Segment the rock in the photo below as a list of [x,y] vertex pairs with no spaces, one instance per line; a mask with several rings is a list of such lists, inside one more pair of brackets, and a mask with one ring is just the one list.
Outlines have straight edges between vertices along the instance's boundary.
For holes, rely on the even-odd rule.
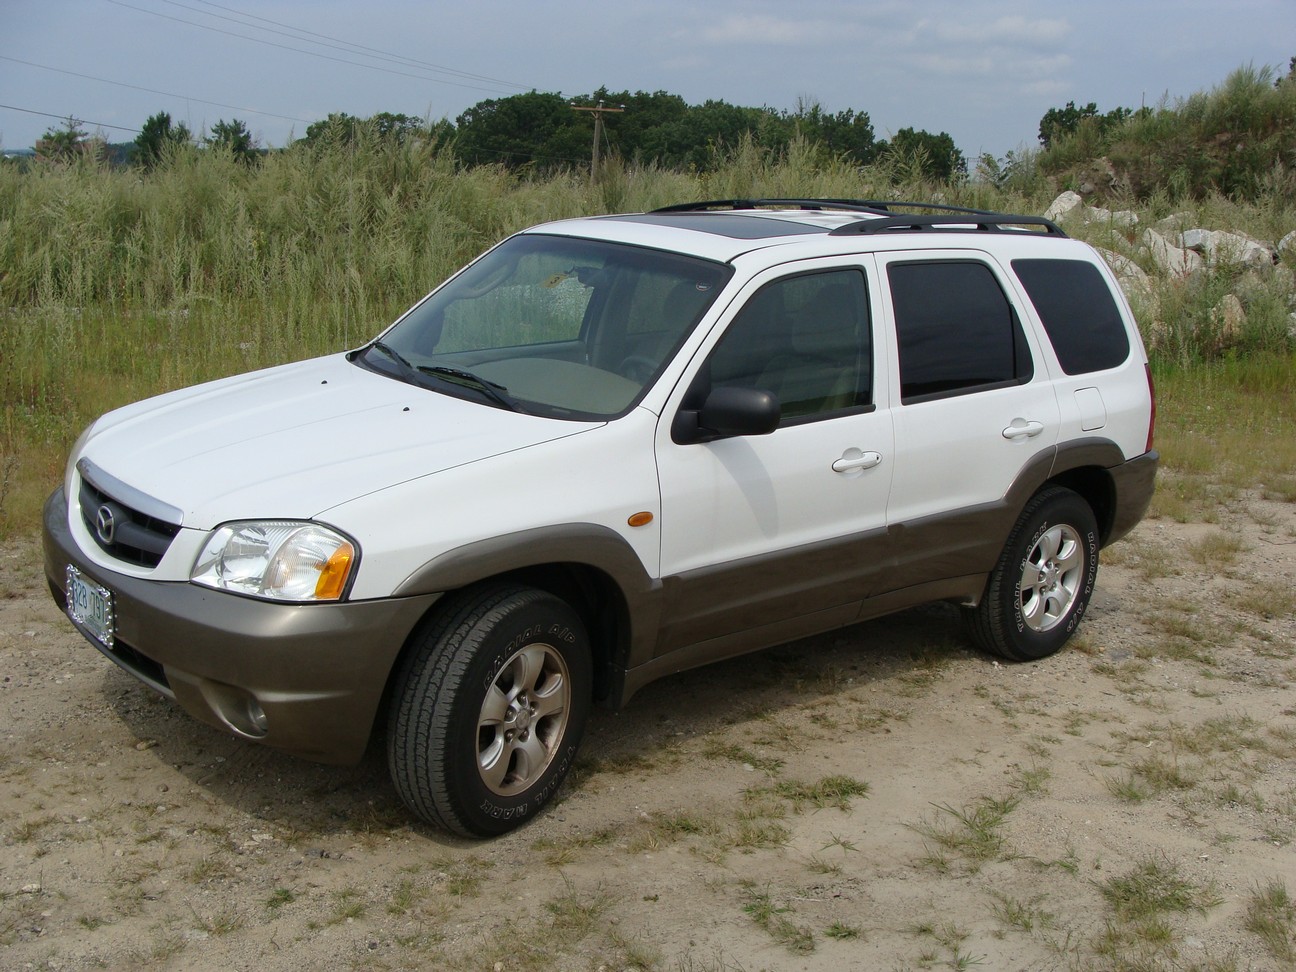
[[1091,194],[1097,192],[1107,193],[1116,190],[1120,181],[1111,162],[1106,157],[1099,157],[1086,164],[1077,174],[1079,182],[1078,188],[1081,194]]
[[1189,229],[1179,235],[1180,246],[1204,255],[1208,266],[1213,267],[1222,264],[1240,264],[1252,267],[1270,267],[1275,263],[1276,254],[1268,246],[1241,233],[1199,229]]
[[1247,270],[1235,283],[1233,289],[1245,306],[1251,306],[1268,298],[1276,297],[1291,305],[1296,293],[1296,275],[1291,268],[1279,265],[1265,269],[1259,268]]
[[1128,257],[1111,250],[1099,247],[1094,247],[1103,258],[1117,278],[1130,277],[1147,280],[1147,275],[1138,264]]
[[1285,252],[1290,254],[1289,259],[1296,261],[1296,230],[1285,235],[1279,242],[1277,246],[1278,253],[1281,255]]
[[1296,296],[1296,270],[1282,265],[1274,266],[1271,276],[1276,287],[1286,295],[1289,305]]
[[1217,350],[1222,350],[1235,346],[1241,342],[1246,316],[1240,299],[1235,294],[1228,294],[1212,309],[1211,316],[1212,322],[1218,330]]
[[1082,197],[1073,191],[1068,190],[1057,196],[1044,213],[1044,217],[1055,222],[1061,219],[1077,208],[1084,206]]
[[1205,268],[1205,260],[1194,251],[1177,247],[1159,233],[1151,229],[1145,229],[1141,240],[1147,248],[1156,267],[1164,272],[1180,276],[1188,276],[1201,271]]
[[1157,221],[1152,228],[1164,235],[1172,237],[1177,235],[1193,225],[1196,219],[1193,213],[1184,211],[1172,214]]
[[1098,207],[1089,207],[1084,210],[1084,219],[1086,223],[1095,222],[1105,223],[1115,228],[1124,229],[1133,229],[1139,222],[1137,214],[1130,210],[1113,211]]

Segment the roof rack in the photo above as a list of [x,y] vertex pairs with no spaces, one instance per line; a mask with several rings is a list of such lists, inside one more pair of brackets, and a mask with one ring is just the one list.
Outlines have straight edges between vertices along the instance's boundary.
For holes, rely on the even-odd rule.
[[651,210],[655,213],[679,213],[700,212],[712,210],[747,210],[772,207],[791,208],[812,211],[834,209],[858,212],[875,212],[879,209],[868,201],[837,199],[781,198],[752,198],[702,201],[678,204]]
[[1001,215],[990,210],[974,209],[938,203],[891,200],[870,200],[827,198],[752,198],[703,201],[679,204],[651,210],[655,213],[675,213],[698,212],[713,210],[742,210],[777,207],[798,209],[810,211],[834,210],[871,213],[881,215],[892,215],[897,208],[915,209],[986,216]]
[[967,215],[892,215],[850,223],[833,229],[828,235],[872,235],[893,232],[915,232],[941,230],[948,232],[978,232],[1001,233],[1022,232],[1024,227],[1043,227],[1043,235],[1067,238],[1067,234],[1054,222],[1044,217],[964,210]]

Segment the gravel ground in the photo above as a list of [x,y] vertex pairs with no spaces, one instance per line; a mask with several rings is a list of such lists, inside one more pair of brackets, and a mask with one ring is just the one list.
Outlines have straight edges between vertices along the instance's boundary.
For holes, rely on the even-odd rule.
[[47,594],[33,540],[0,545],[0,964],[5,969],[412,969],[567,970],[1114,969],[1289,970],[1296,967],[1296,695],[1296,507],[1248,498],[1214,524],[1149,521],[1105,554],[1097,592],[1079,637],[1058,656],[1032,665],[1003,664],[969,649],[954,609],[935,605],[664,680],[643,691],[623,713],[595,713],[577,770],[546,815],[507,837],[479,844],[448,837],[412,821],[388,784],[381,739],[358,767],[322,767],[237,741],[199,724],[113,667],[79,637]]

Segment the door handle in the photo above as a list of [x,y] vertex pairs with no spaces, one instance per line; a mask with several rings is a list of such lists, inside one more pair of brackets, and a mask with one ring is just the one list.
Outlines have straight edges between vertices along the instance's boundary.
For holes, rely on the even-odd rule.
[[1014,419],[1011,425],[1002,431],[1003,437],[1007,439],[1017,439],[1033,437],[1041,433],[1045,427],[1042,423],[1035,421],[1027,421],[1020,419]]
[[865,452],[861,453],[857,450],[851,449],[841,458],[833,462],[832,469],[837,472],[843,473],[870,468],[879,465],[883,459],[878,452]]

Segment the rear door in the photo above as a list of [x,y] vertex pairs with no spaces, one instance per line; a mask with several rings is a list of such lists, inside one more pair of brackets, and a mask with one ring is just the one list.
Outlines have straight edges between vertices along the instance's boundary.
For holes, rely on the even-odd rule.
[[895,471],[887,508],[897,569],[887,578],[887,589],[984,572],[993,566],[1016,514],[1014,489],[1047,472],[1059,434],[1059,407],[1040,351],[1004,272],[988,254],[976,250],[914,251],[878,255],[881,297],[895,329],[896,356],[890,389],[896,441]]

